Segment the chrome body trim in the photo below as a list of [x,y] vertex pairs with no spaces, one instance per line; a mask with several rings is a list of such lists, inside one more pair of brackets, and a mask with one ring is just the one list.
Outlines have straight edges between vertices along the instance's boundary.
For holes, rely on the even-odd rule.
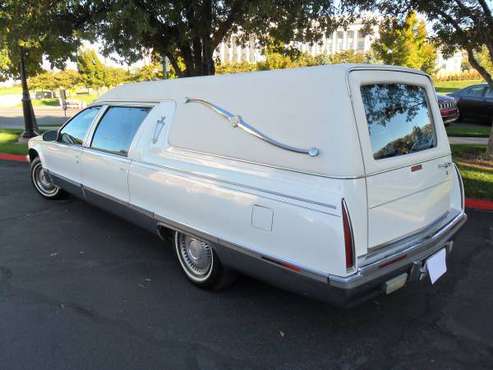
[[215,112],[230,122],[233,128],[237,127],[250,134],[272,145],[285,150],[302,154],[306,154],[312,157],[317,157],[320,153],[319,149],[314,147],[308,149],[291,146],[280,142],[264,134],[251,125],[244,121],[240,115],[236,115],[204,99],[198,98],[192,98],[186,97],[184,103],[184,104],[193,103],[201,104]]
[[329,284],[334,287],[344,289],[353,289],[372,282],[380,277],[413,263],[417,261],[421,261],[445,246],[459,229],[463,226],[467,219],[467,215],[462,210],[439,229],[428,235],[420,235],[419,240],[413,239],[406,241],[399,241],[392,245],[376,253],[367,256],[355,274],[345,277],[329,275]]
[[211,153],[205,152],[198,150],[191,149],[179,146],[171,146],[172,150],[179,152],[182,154],[197,154],[214,158],[218,158],[233,161],[249,164],[280,170],[306,175],[319,177],[331,179],[342,179],[346,180],[360,179],[366,177],[365,175],[351,176],[342,176],[332,175],[330,176],[322,173],[310,171],[304,171],[295,169],[288,167],[268,164],[260,162],[238,158],[230,156]]
[[[162,169],[181,173],[215,183],[220,183],[223,188],[231,190],[237,190],[232,187],[242,188],[244,192],[265,198],[270,199],[303,208],[312,210],[318,212],[334,215],[334,212],[325,212],[315,208],[304,205],[297,204],[292,201],[302,202],[307,204],[331,209],[332,210],[337,210],[337,206],[333,204],[320,202],[308,199],[264,189],[257,187],[236,182],[224,180],[220,178],[205,175],[191,171],[189,171],[178,168],[165,165],[146,162],[138,162],[136,165],[154,169]],[[271,196],[282,198],[286,198],[282,200],[274,198]]]
[[228,241],[187,224],[176,222],[81,184],[77,184],[54,173],[49,174],[54,179],[60,179],[61,187],[65,188],[68,184],[79,189],[81,197],[93,204],[158,234],[160,227],[182,232],[215,243],[217,253],[225,264],[246,274],[271,283],[282,288],[342,306],[351,306],[382,292],[382,284],[387,280],[405,271],[415,271],[417,266],[420,267],[423,260],[440,249],[450,244],[451,239],[467,220],[467,216],[463,210],[442,220],[439,226],[433,225],[412,238],[396,241],[395,243],[359,259],[356,271],[347,276],[330,275],[301,266],[253,251],[249,248]]

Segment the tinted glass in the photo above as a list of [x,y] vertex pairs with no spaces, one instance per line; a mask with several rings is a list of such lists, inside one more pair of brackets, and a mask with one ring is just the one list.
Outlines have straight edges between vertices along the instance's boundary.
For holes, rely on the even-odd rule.
[[60,141],[64,143],[69,144],[81,145],[88,130],[92,122],[99,111],[100,107],[91,107],[81,112],[76,116],[66,125],[63,128],[60,132]]
[[482,96],[486,88],[485,86],[477,85],[479,86],[474,86],[470,88],[469,88],[465,91],[465,95],[469,96],[480,97]]
[[134,136],[142,122],[150,110],[150,108],[130,107],[110,107],[106,112],[97,127],[93,137],[91,147],[101,150],[122,155],[127,155],[130,146]]
[[485,95],[488,98],[493,98],[493,89],[489,88],[488,89]]
[[390,84],[378,84],[362,86],[361,90],[374,158],[379,159],[397,156],[416,152],[431,148],[436,145],[434,127],[430,115],[425,90],[421,87],[397,83]]

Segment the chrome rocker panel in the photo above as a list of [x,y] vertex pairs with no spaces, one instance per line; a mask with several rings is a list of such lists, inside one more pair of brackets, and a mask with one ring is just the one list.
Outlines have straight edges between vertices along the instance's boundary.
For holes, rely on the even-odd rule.
[[451,245],[451,239],[467,220],[467,215],[463,212],[444,220],[438,229],[429,230],[393,243],[358,261],[360,265],[356,272],[346,277],[331,275],[324,275],[299,266],[292,266],[268,256],[259,254],[236,244],[221,239],[185,224],[178,223],[79,184],[51,172],[49,174],[53,182],[68,192],[133,223],[159,234],[162,227],[176,231],[184,232],[215,243],[215,250],[225,265],[245,274],[259,279],[286,290],[341,306],[352,306],[383,293],[384,282],[404,272],[408,272],[411,280],[417,280],[419,276],[415,270],[422,267],[422,261],[440,249]]

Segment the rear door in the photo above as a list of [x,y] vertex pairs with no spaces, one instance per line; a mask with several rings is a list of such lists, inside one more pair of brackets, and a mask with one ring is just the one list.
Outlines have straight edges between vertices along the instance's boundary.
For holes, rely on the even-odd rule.
[[451,176],[452,170],[449,144],[441,118],[433,87],[426,76],[407,72],[361,70],[351,72],[349,78],[351,92],[365,166],[368,198],[368,246],[370,250],[381,247],[387,243],[410,235],[436,222],[448,212],[450,205]]
[[128,179],[128,174],[131,162],[127,155],[134,137],[141,124],[152,107],[128,106],[109,106],[105,111],[96,126],[88,145],[84,147],[81,162],[81,170],[82,182],[85,188],[87,197],[94,196],[104,196],[115,199],[127,204],[129,200]]

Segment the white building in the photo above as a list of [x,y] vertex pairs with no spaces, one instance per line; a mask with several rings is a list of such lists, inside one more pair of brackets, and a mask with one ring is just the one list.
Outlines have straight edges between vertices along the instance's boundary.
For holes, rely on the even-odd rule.
[[[370,49],[375,36],[371,35],[366,35],[362,32],[363,24],[359,23],[354,23],[346,29],[341,28],[334,32],[328,36],[323,36],[318,42],[314,44],[297,42],[292,44],[302,52],[315,56],[323,54],[331,55],[343,51],[352,50],[359,53],[367,53]],[[237,44],[237,36],[234,35],[220,43],[215,52],[214,56],[219,58],[221,62],[225,64],[245,62],[254,63],[265,60],[262,50],[258,45],[254,37],[250,37],[249,41],[244,45]]]
[[437,76],[443,76],[460,73],[462,70],[462,64],[464,56],[462,51],[457,51],[455,54],[446,59],[440,51],[437,54]]
[[[351,50],[357,53],[365,54],[370,51],[372,43],[378,38],[378,27],[374,28],[372,34],[364,34],[363,31],[364,24],[357,22],[348,26],[347,29],[340,28],[332,33],[331,35],[322,37],[320,41],[312,44],[308,43],[294,43],[293,45],[302,52],[315,56],[323,54],[332,55],[339,52]],[[237,35],[233,35],[228,39],[221,42],[215,51],[214,56],[218,58],[224,64],[239,63],[243,62],[254,63],[265,60],[262,50],[259,46],[254,37],[251,37],[246,45],[241,45],[237,43]],[[443,75],[456,74],[461,72],[461,66],[463,58],[463,54],[459,51],[450,58],[444,58],[440,52],[437,53],[437,59],[436,63],[438,75]]]

